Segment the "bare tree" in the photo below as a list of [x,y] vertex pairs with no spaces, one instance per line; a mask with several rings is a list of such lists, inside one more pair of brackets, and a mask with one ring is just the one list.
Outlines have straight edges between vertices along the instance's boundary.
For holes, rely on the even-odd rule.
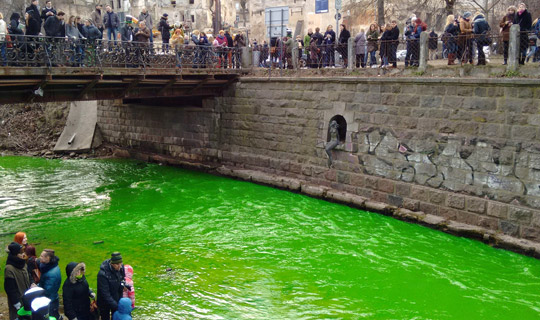
[[446,11],[446,15],[450,15],[454,14],[454,7],[456,3],[457,0],[445,0],[446,5],[445,9]]
[[16,12],[22,15],[26,7],[25,2],[24,0],[7,0],[5,1],[0,1],[0,12],[2,12],[4,16],[4,20],[6,20],[6,22],[10,22],[8,20],[10,16],[13,12]]
[[503,0],[470,0],[479,8],[484,14],[487,21],[490,13],[490,12]]
[[378,25],[383,26],[385,22],[385,1],[383,0],[377,0],[377,21]]

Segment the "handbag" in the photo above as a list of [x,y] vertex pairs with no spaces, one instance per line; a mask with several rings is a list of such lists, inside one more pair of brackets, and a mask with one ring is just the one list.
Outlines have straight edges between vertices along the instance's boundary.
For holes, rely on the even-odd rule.
[[41,273],[37,264],[36,260],[34,260],[34,262],[35,268],[31,270],[31,275],[34,281],[34,283],[38,284],[40,280],[41,276]]
[[99,311],[98,306],[96,302],[96,300],[92,300],[90,304],[90,309],[91,319],[95,319],[95,320],[99,319]]

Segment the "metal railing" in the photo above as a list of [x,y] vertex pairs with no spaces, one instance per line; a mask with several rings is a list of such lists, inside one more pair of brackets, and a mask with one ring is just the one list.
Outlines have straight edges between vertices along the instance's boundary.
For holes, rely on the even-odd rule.
[[239,48],[217,47],[206,45],[183,44],[179,45],[165,45],[161,43],[113,41],[104,40],[74,39],[36,36],[10,35],[4,41],[0,41],[0,65],[11,67],[58,67],[101,68],[143,68],[166,69],[174,68],[197,69],[201,68],[222,69],[241,68],[242,52]]

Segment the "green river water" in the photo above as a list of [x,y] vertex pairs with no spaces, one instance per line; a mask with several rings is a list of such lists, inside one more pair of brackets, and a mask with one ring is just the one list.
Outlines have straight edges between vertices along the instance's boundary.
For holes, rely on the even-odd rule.
[[[449,235],[413,224],[288,192],[258,185],[176,168],[123,160],[51,160],[21,157],[0,157],[0,233],[24,231],[39,250],[52,247],[60,258],[62,274],[65,280],[65,265],[71,261],[84,261],[87,265],[87,278],[94,289],[99,265],[114,251],[121,251],[125,262],[134,266],[137,308],[133,313],[135,319],[490,319],[540,319],[540,261],[509,252],[495,249],[478,242]],[[0,237],[4,247],[12,240],[12,235]],[[0,258],[5,261],[3,249]]]

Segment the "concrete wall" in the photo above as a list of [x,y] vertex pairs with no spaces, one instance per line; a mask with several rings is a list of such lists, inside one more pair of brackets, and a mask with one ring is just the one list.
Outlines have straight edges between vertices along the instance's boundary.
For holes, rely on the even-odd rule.
[[[217,162],[231,167],[255,170],[299,179],[312,184],[346,192],[368,199],[480,227],[511,236],[540,242],[540,102],[540,89],[536,80],[488,80],[391,78],[291,79],[274,80],[246,78],[229,90],[224,97],[204,102],[204,108],[164,108],[102,104],[98,109],[98,121],[106,139],[119,145],[196,161]],[[327,169],[324,152],[329,120],[336,115],[342,115],[347,121],[346,141],[334,153],[336,160],[333,169]]]

